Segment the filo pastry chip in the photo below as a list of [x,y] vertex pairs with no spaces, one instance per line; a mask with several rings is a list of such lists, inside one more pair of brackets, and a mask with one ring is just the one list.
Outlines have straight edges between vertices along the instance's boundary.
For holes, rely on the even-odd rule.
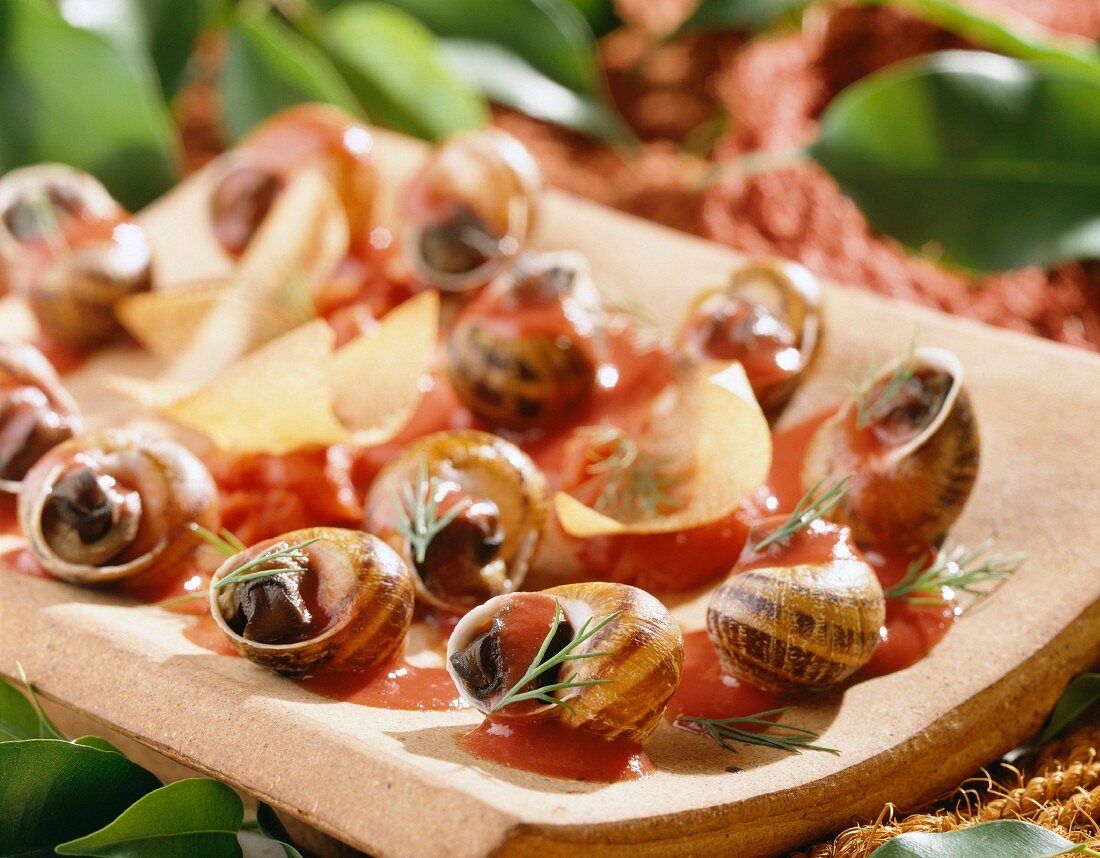
[[628,522],[619,521],[596,510],[567,493],[559,492],[555,495],[555,510],[563,530],[573,537],[679,532],[714,522],[734,512],[741,502],[763,484],[770,469],[772,449],[769,427],[740,363],[732,363],[716,372],[714,363],[699,367],[685,383],[690,386],[685,399],[692,402],[693,444],[684,495],[686,500],[683,506],[664,515]]
[[113,386],[159,408],[167,416],[210,437],[218,447],[228,452],[282,454],[301,449],[338,444],[369,446],[383,443],[397,434],[412,415],[421,396],[420,379],[430,370],[438,337],[439,299],[435,291],[419,294],[387,314],[378,327],[335,350],[335,333],[324,320],[313,320],[255,350],[195,392],[175,398],[162,382],[154,382],[153,401],[148,398],[149,384],[129,379],[116,379]]

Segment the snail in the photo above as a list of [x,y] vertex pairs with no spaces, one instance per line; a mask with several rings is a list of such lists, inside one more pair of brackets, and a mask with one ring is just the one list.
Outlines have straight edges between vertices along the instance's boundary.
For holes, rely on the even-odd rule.
[[287,109],[264,123],[249,135],[228,159],[211,192],[210,213],[213,232],[222,248],[235,257],[242,254],[277,197],[288,184],[291,174],[308,166],[320,166],[339,196],[348,219],[349,231],[353,249],[369,241],[377,189],[377,177],[372,155],[373,139],[368,128],[335,108],[319,104],[304,104]]
[[466,291],[487,284],[526,243],[534,223],[536,197],[542,186],[540,171],[532,157],[519,141],[497,128],[457,135],[444,142],[407,188],[402,202],[403,246],[412,268],[425,283],[445,291]]
[[885,598],[876,574],[852,543],[850,529],[818,518],[800,532],[760,549],[759,536],[776,526],[771,519],[753,529],[733,574],[712,594],[707,613],[707,630],[725,673],[767,690],[779,692],[808,687],[819,688],[839,684],[869,661],[878,643],[885,618]]
[[836,414],[820,427],[809,443],[802,468],[802,481],[807,486],[848,471],[854,472],[849,492],[831,514],[832,519],[850,526],[858,544],[928,544],[939,540],[961,513],[976,479],[981,453],[976,419],[963,383],[962,363],[951,351],[921,347],[885,366],[847,400]]
[[802,266],[790,261],[766,259],[754,262],[733,272],[727,287],[704,291],[696,300],[680,330],[680,344],[699,357],[724,361],[737,360],[742,364],[759,403],[771,420],[779,415],[814,362],[822,339],[822,290],[817,278]]
[[34,463],[52,448],[78,434],[82,427],[80,409],[45,356],[33,346],[22,343],[0,342],[0,491],[17,494],[23,478]]
[[349,670],[370,670],[403,652],[415,605],[412,575],[398,554],[380,539],[360,531],[320,526],[296,531],[257,544],[227,559],[213,575],[210,590],[210,609],[214,621],[241,655],[271,670],[290,675],[302,675],[320,667]]
[[461,612],[494,596],[511,591],[521,584],[549,517],[549,489],[545,478],[527,455],[514,444],[487,432],[471,431],[440,431],[412,442],[378,474],[367,497],[365,528],[392,545],[411,567],[419,596],[431,605]]
[[[667,703],[680,682],[684,660],[683,637],[678,624],[656,597],[629,585],[598,582],[565,585],[538,592],[501,595],[470,611],[457,624],[447,644],[447,668],[462,697],[475,709],[494,718],[557,718],[568,726],[589,731],[608,739],[627,739],[643,743],[658,726]],[[540,664],[574,655],[519,686],[535,666],[541,644],[550,638]],[[536,699],[513,700],[525,692],[561,684],[569,687],[546,690],[553,702]],[[560,622],[549,636],[560,605]]]
[[563,421],[585,403],[595,386],[598,360],[593,351],[600,326],[599,299],[589,275],[587,263],[579,254],[564,252],[523,256],[511,272],[504,273],[460,313],[447,344],[447,362],[450,381],[459,398],[473,414],[491,426],[525,431]]
[[92,177],[61,165],[42,165],[13,171],[0,180],[0,254],[11,288],[26,298],[42,327],[62,341],[79,346],[97,346],[117,335],[121,329],[114,315],[115,304],[123,297],[152,288],[152,247],[146,234]]
[[217,487],[208,471],[195,455],[174,442],[117,431],[110,431],[69,439],[46,453],[26,474],[18,498],[18,520],[34,557],[46,571],[66,581],[83,584],[103,584],[139,575],[161,573],[185,559],[201,542],[191,525],[216,530],[219,520]]

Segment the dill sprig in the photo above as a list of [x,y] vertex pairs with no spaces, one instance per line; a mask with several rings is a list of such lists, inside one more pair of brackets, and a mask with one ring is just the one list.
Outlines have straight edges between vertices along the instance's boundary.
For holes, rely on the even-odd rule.
[[570,661],[608,656],[608,651],[576,652],[577,648],[590,639],[622,613],[617,611],[603,617],[593,625],[592,616],[588,618],[566,646],[558,653],[544,661],[548,649],[564,617],[560,604],[555,598],[555,616],[550,628],[532,663],[518,682],[508,690],[491,711],[496,714],[509,705],[526,700],[535,700],[571,709],[570,703],[555,696],[557,692],[570,689],[611,683],[612,679],[575,680],[575,674],[568,675],[564,679],[525,691],[520,690],[544,674]]
[[871,360],[865,375],[854,380],[849,387],[857,410],[857,428],[863,429],[873,420],[884,413],[890,404],[912,378],[916,368],[914,360],[917,337],[915,332],[905,351],[899,359],[893,373],[885,385],[880,387],[876,382],[879,370],[875,361]]
[[980,598],[989,595],[1005,580],[1011,577],[1026,556],[1022,553],[1003,555],[986,555],[993,543],[987,542],[972,550],[957,546],[950,550],[942,549],[931,559],[918,558],[911,563],[902,579],[886,590],[885,596],[915,605],[941,605],[951,600],[955,592],[964,592]]
[[[588,438],[591,445],[590,461],[586,468],[589,478],[577,488],[581,491],[598,485],[599,492],[594,504],[596,511],[624,520],[652,519],[667,511],[681,507],[683,502],[670,492],[685,479],[683,471],[674,467],[670,458],[657,456],[642,451],[629,435],[616,427],[604,426],[587,426],[574,431]],[[606,456],[600,452],[602,448],[607,448]]]
[[753,552],[759,552],[771,545],[784,539],[803,529],[816,520],[823,517],[836,506],[849,490],[849,482],[853,475],[849,473],[837,479],[822,490],[824,479],[820,480],[803,495],[792,513],[783,525],[753,546]]
[[[213,584],[212,588],[157,602],[157,607],[168,607],[196,599],[208,597],[212,590],[220,590],[228,586],[285,574],[306,574],[308,570],[302,550],[319,541],[323,537],[315,537],[281,548],[276,545],[263,550],[250,560],[233,570]],[[188,527],[219,552],[231,556],[247,549],[240,540],[227,530],[223,529],[220,536],[192,522]],[[271,561],[282,558],[289,558],[295,565],[262,569],[258,568]]]
[[[838,750],[813,744],[821,736],[818,732],[794,725],[775,722],[771,716],[779,716],[791,711],[796,707],[785,707],[764,711],[748,716],[716,719],[679,715],[674,722],[674,727],[711,738],[719,747],[733,752],[737,750],[731,743],[751,744],[772,748],[799,755],[803,750],[824,752],[839,755]],[[766,728],[762,733],[744,729],[737,725]]]
[[24,197],[23,202],[29,211],[35,227],[48,247],[51,254],[57,257],[65,256],[73,251],[62,229],[54,205],[45,191],[41,190],[35,190]]
[[438,478],[428,476],[427,465],[421,464],[416,482],[406,481],[401,487],[401,497],[394,489],[390,489],[390,499],[397,516],[396,528],[409,543],[415,562],[420,563],[424,562],[429,545],[461,512],[461,505],[454,505],[445,513],[440,516],[437,496],[440,484]]

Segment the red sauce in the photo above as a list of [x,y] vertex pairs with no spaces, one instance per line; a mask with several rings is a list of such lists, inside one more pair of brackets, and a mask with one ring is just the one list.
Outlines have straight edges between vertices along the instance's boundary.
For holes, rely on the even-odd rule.
[[467,705],[460,697],[447,671],[441,667],[419,667],[400,660],[370,672],[342,671],[325,671],[297,681],[302,687],[326,698],[379,708],[403,710],[439,711],[465,709]]
[[709,718],[741,717],[784,706],[782,698],[722,673],[717,653],[705,631],[696,631],[684,634],[685,660],[681,684],[670,701],[666,713],[666,718],[671,721],[681,714]]
[[197,646],[217,654],[237,657],[239,654],[208,612],[204,612],[195,618],[189,626],[183,632],[185,638]]
[[0,564],[5,569],[30,577],[51,580],[56,580],[38,562],[27,547],[12,549],[0,556]]
[[17,496],[10,494],[0,493],[0,534],[7,535],[20,535],[21,533],[17,513]]
[[639,743],[627,740],[610,741],[591,733],[565,726],[552,719],[505,721],[487,720],[473,730],[458,737],[458,745],[468,753],[480,759],[549,776],[574,780],[606,783],[641,779],[655,773],[656,767]]

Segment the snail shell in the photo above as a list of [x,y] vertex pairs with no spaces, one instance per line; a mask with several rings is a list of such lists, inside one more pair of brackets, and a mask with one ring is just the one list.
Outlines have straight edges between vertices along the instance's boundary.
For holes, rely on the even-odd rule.
[[0,254],[13,289],[24,295],[43,328],[61,340],[79,346],[93,346],[109,340],[121,330],[114,314],[114,306],[122,297],[151,288],[152,247],[142,227],[126,220],[126,213],[94,178],[60,165],[45,165],[11,172],[0,183]]
[[818,279],[803,266],[787,260],[762,259],[735,270],[726,288],[707,290],[696,299],[681,330],[681,342],[703,358],[741,361],[761,407],[773,420],[784,408],[816,359],[822,338],[822,290]]
[[205,465],[189,451],[174,442],[115,431],[76,437],[53,448],[32,467],[25,477],[18,498],[18,520],[35,558],[49,573],[73,583],[98,584],[165,571],[183,560],[201,543],[190,523],[216,531],[219,521],[217,488]]
[[32,345],[0,341],[0,491],[14,494],[19,492],[22,479],[33,464],[54,446],[69,439],[81,431],[82,422],[77,404],[63,385],[50,362]]
[[[368,670],[384,663],[403,652],[414,610],[414,588],[411,574],[402,559],[380,539],[360,531],[324,527],[303,529],[261,542],[227,559],[211,578],[210,607],[214,621],[241,655],[256,663],[282,674],[301,675],[323,666],[330,669]],[[218,587],[217,582],[265,550],[288,547],[315,538],[319,540],[303,548],[294,560],[308,570],[305,574],[291,573]],[[275,561],[259,568],[278,568]]]
[[[963,383],[963,365],[953,353],[942,349],[922,348],[913,352],[913,378],[863,430],[857,426],[858,411],[853,400],[848,400],[833,417],[824,423],[811,440],[803,463],[802,482],[807,486],[853,472],[849,491],[829,515],[832,520],[849,525],[858,544],[929,544],[942,537],[961,513],[976,479],[981,452],[976,418]],[[884,367],[871,383],[872,388],[890,378],[898,364],[896,360]]]
[[410,264],[424,282],[445,291],[466,291],[487,284],[526,243],[534,223],[536,198],[543,184],[537,164],[519,141],[498,128],[456,135],[445,141],[407,188],[403,202],[403,245]]
[[576,253],[554,253],[524,256],[512,271],[504,274],[460,314],[447,345],[449,379],[457,395],[474,415],[494,426],[520,431],[560,422],[584,403],[594,388],[598,361],[591,350],[598,325],[598,296],[588,274],[587,262]]
[[307,167],[319,167],[339,196],[348,219],[349,234],[354,248],[367,243],[372,226],[378,181],[372,153],[374,145],[369,129],[337,109],[321,104],[303,104],[284,110],[255,129],[229,158],[212,192],[210,200],[211,227],[222,248],[235,257],[242,253],[279,194],[289,183],[295,173]]
[[[366,529],[384,539],[405,559],[413,574],[419,596],[429,604],[460,612],[493,596],[513,590],[521,584],[548,521],[550,492],[545,478],[527,454],[510,442],[484,431],[442,431],[421,438],[404,448],[376,477],[366,500]],[[457,505],[462,511],[428,543],[422,557],[398,525],[401,512],[414,518],[409,509],[408,495],[427,501],[429,485],[434,487],[440,517]]]
[[[608,739],[627,739],[643,743],[657,728],[669,699],[679,685],[684,661],[683,637],[679,626],[661,602],[643,590],[624,584],[598,582],[562,585],[534,594],[510,594],[497,597],[467,613],[455,628],[447,645],[447,668],[461,695],[477,710],[490,715],[493,700],[475,693],[456,667],[464,651],[493,624],[494,618],[513,600],[540,596],[558,600],[565,620],[575,634],[589,619],[593,624],[616,611],[622,613],[576,649],[575,653],[605,652],[609,655],[565,662],[571,678],[579,682],[612,680],[606,683],[559,691],[558,698],[569,705],[544,704],[531,708],[521,707],[521,714],[512,715],[513,703],[492,717],[553,717],[572,727],[593,732]],[[487,667],[505,674],[514,672],[513,666],[498,663]],[[531,662],[518,667],[521,676]],[[550,631],[547,623],[540,640]]]
[[[783,564],[757,566],[733,574],[713,594],[707,611],[707,630],[724,672],[764,689],[779,692],[808,687],[827,687],[840,683],[869,661],[880,640],[880,631],[885,619],[885,598],[874,571],[855,550],[840,551],[826,562]],[[837,527],[818,521],[811,526]],[[840,539],[847,544],[847,528]]]

